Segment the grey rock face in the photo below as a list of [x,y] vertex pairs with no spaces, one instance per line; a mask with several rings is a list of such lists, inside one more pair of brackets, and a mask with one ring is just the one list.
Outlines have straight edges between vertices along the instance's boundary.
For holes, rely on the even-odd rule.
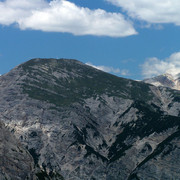
[[30,179],[32,180],[35,179],[35,178],[33,170],[34,166],[33,160],[32,158],[26,149],[21,145],[19,141],[17,141],[13,135],[7,130],[1,122],[0,123],[0,179],[3,180],[20,180],[25,179],[23,180]]
[[[153,86],[142,82],[138,82],[116,77],[83,64],[75,60],[35,59],[23,64],[17,67],[7,74],[0,77],[0,118],[28,150],[34,160],[37,178],[44,177],[51,179],[81,180],[114,180],[137,179],[164,179],[180,177],[178,165],[175,160],[179,154],[178,145],[180,123],[179,110],[179,102],[180,92],[166,88]],[[162,172],[163,167],[167,171]]]

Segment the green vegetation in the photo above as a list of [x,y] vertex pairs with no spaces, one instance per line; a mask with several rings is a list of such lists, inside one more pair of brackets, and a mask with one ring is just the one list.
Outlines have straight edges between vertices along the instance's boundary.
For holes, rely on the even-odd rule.
[[46,171],[42,171],[42,169],[40,172],[36,173],[36,177],[37,175],[38,180],[49,180],[53,179],[58,180],[64,180],[63,176],[62,176],[58,173],[51,172],[50,171],[49,176]]
[[[169,144],[170,146],[170,143],[173,139],[178,138],[180,137],[180,129],[168,137],[157,146],[155,150],[140,163],[129,177],[128,180],[133,180],[135,178],[138,180],[138,178],[136,174],[136,170],[145,164],[145,163],[154,158],[161,153],[162,153],[166,146],[167,147]],[[167,154],[167,151],[165,155],[163,152],[162,156],[164,156],[168,154],[169,152]]]
[[140,180],[135,172],[134,174],[130,175],[131,176],[127,179],[130,180]]
[[32,148],[28,150],[32,157],[33,157],[35,165],[39,164],[38,163],[39,157],[40,155],[35,152],[37,151],[33,148]]
[[[137,101],[131,106],[140,110],[139,114],[144,115],[139,117],[135,122],[132,122],[121,125],[124,129],[123,132],[116,137],[116,140],[110,148],[108,157],[110,158],[110,162],[112,162],[118,159],[122,156],[123,156],[126,150],[130,148],[134,141],[135,142],[137,137],[139,137],[142,139],[147,136],[147,137],[151,134],[155,132],[159,133],[164,132],[170,128],[175,127],[180,127],[180,117],[176,117],[168,115],[167,116],[163,114],[160,110],[154,110],[149,106],[141,102]],[[129,139],[132,140],[130,144],[124,143],[129,140]],[[125,112],[128,113],[128,112],[129,111]]]
[[174,133],[168,137],[158,145],[156,149],[146,158],[145,159],[145,160],[140,163],[137,167],[138,168],[145,164],[146,162],[158,155],[162,152],[163,152],[163,151],[172,140],[178,137],[180,137],[180,130],[178,130],[178,131]]
[[[24,79],[24,83],[22,85],[23,91],[27,94],[32,98],[52,103],[58,106],[66,106],[71,104],[75,102],[83,102],[84,99],[92,97],[96,98],[96,97],[100,95],[105,94],[109,96],[113,96],[131,99],[147,101],[152,99],[153,95],[150,90],[148,85],[142,82],[138,82],[121,78],[115,76],[92,68],[88,66],[82,64],[75,60],[68,60],[60,59],[62,60],[48,59],[42,59],[38,60],[32,60],[25,63],[19,66],[23,68],[23,71],[26,75],[26,79]],[[60,77],[55,76],[54,73],[59,73]]]
[[38,180],[44,180],[48,179],[49,180],[49,178],[48,174],[44,171],[39,171],[41,172],[36,173],[36,175],[38,178]]
[[79,131],[77,127],[74,125],[75,130],[74,130],[73,134],[74,132],[75,138],[78,140],[71,145],[71,146],[75,144],[80,144],[85,145],[85,148],[87,152],[85,156],[86,157],[87,157],[92,154],[94,154],[98,159],[100,158],[103,162],[107,162],[108,160],[108,159],[97,152],[91,147],[86,144],[86,141],[85,143],[87,133],[85,129],[84,129],[81,131]]

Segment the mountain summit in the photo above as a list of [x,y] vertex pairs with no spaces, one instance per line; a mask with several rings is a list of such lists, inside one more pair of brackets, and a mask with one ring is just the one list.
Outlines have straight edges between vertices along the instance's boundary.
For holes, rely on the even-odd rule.
[[180,90],[180,74],[177,74],[176,76],[166,73],[167,74],[159,75],[159,76],[147,79],[144,80],[144,82],[152,84],[156,86],[161,86],[168,87],[173,89]]
[[[163,87],[156,87],[150,84],[117,77],[93,68],[82,63],[76,60],[60,59],[33,59],[18,66],[6,74],[0,77],[0,118],[16,141],[22,144],[17,146],[13,144],[13,147],[21,147],[30,165],[34,164],[34,169],[30,168],[24,169],[23,178],[35,179],[80,180],[115,180],[176,179],[180,177],[179,167],[180,163],[178,160],[180,152],[180,119],[179,115],[180,109],[180,92]],[[11,164],[8,164],[6,174],[0,173],[1,179],[22,179],[17,170],[11,173]],[[22,160],[17,157],[16,161],[11,161],[14,167],[16,162]],[[13,159],[14,155],[8,158]],[[4,151],[0,147],[0,152]]]

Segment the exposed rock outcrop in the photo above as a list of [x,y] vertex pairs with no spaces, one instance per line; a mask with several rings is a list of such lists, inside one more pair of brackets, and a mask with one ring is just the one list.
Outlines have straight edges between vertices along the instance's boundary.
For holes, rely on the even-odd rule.
[[34,165],[33,159],[32,158],[28,151],[24,148],[18,140],[16,140],[12,133],[0,122],[0,179],[3,180],[23,180],[21,179],[28,180],[35,180]]

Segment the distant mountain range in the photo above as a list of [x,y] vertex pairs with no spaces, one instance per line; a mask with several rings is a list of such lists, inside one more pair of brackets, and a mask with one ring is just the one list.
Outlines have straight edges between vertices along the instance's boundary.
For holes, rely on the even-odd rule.
[[[1,135],[0,140],[0,180],[23,180],[27,179],[32,180],[130,180],[150,180],[179,179],[180,175],[179,169],[180,165],[179,157],[180,155],[180,91],[168,88],[178,84],[168,75],[159,76],[156,78],[139,82],[128,79],[120,78],[93,68],[76,60],[66,59],[33,59],[12,69],[9,73],[0,76],[0,131]],[[155,83],[162,86],[155,86],[147,83]]]

